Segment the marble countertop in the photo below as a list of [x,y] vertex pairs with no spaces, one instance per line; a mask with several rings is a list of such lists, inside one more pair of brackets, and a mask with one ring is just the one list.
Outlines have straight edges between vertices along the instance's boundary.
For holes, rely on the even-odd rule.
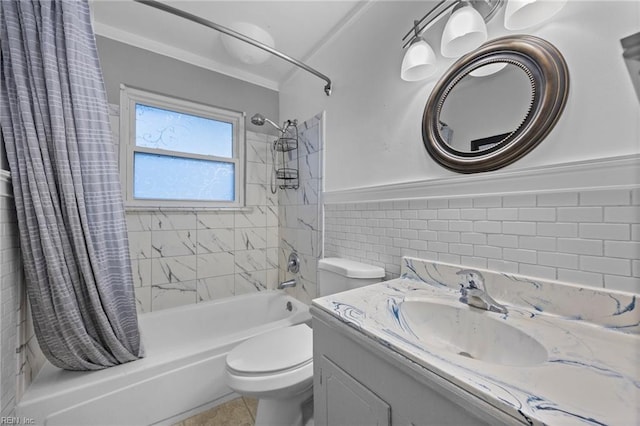
[[460,303],[458,290],[460,275],[466,271],[456,266],[405,258],[401,278],[313,300],[314,305],[390,349],[406,357],[526,424],[568,425],[573,424],[608,425],[640,425],[640,307],[635,306],[638,295],[594,289],[589,289],[551,281],[545,281],[479,270],[484,276],[487,291],[509,309],[507,315],[475,310],[511,325],[541,342],[549,354],[546,362],[529,366],[506,366],[463,357],[417,337],[403,319],[401,303],[412,300],[428,300],[465,309],[476,309]]

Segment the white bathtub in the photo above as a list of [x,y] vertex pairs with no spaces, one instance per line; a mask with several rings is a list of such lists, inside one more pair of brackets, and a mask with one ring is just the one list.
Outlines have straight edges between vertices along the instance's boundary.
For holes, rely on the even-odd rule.
[[269,330],[309,321],[308,306],[279,291],[261,292],[140,315],[140,326],[147,357],[137,361],[95,372],[80,372],[64,371],[46,363],[17,406],[17,416],[34,419],[36,425],[59,426],[136,425],[170,424],[196,412],[230,399],[234,394],[226,385],[224,380],[225,356],[236,345],[248,338]]

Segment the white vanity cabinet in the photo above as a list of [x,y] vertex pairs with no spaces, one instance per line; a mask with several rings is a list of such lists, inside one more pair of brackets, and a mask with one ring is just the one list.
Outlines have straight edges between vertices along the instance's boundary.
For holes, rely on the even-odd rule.
[[[316,392],[315,413],[315,424],[338,425],[353,425],[386,426],[390,425],[390,408],[388,404],[326,357],[322,356],[318,361],[320,365],[319,386],[313,391]],[[319,410],[319,406],[325,409]]]
[[493,425],[522,424],[512,417],[498,410],[481,400],[343,323],[324,311],[314,307],[311,311],[313,318],[314,358],[314,421],[316,426],[365,426],[456,425]]

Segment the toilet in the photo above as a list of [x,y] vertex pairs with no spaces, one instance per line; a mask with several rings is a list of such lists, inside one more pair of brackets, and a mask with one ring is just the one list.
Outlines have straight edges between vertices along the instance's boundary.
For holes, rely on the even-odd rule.
[[[249,339],[237,346],[226,356],[226,377],[228,386],[239,394],[258,398],[258,407],[255,426],[301,426],[303,421],[303,404],[312,397],[313,381],[312,344],[312,330],[306,323],[274,330]],[[318,261],[318,296],[324,296],[380,282],[386,276],[383,268],[341,258],[326,258]]]

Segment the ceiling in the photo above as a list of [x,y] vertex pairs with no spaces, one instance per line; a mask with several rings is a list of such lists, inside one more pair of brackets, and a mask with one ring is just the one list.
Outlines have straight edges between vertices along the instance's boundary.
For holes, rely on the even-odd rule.
[[[282,59],[272,55],[267,61],[261,64],[245,64],[228,53],[222,45],[221,34],[217,31],[161,10],[129,0],[92,0],[91,4],[96,34],[152,51],[275,90],[290,77],[297,67]],[[270,33],[275,43],[274,48],[289,56],[304,62],[348,24],[370,0],[319,1],[315,0],[264,1],[173,0],[164,3],[229,28],[235,22],[247,22],[258,26]]]

